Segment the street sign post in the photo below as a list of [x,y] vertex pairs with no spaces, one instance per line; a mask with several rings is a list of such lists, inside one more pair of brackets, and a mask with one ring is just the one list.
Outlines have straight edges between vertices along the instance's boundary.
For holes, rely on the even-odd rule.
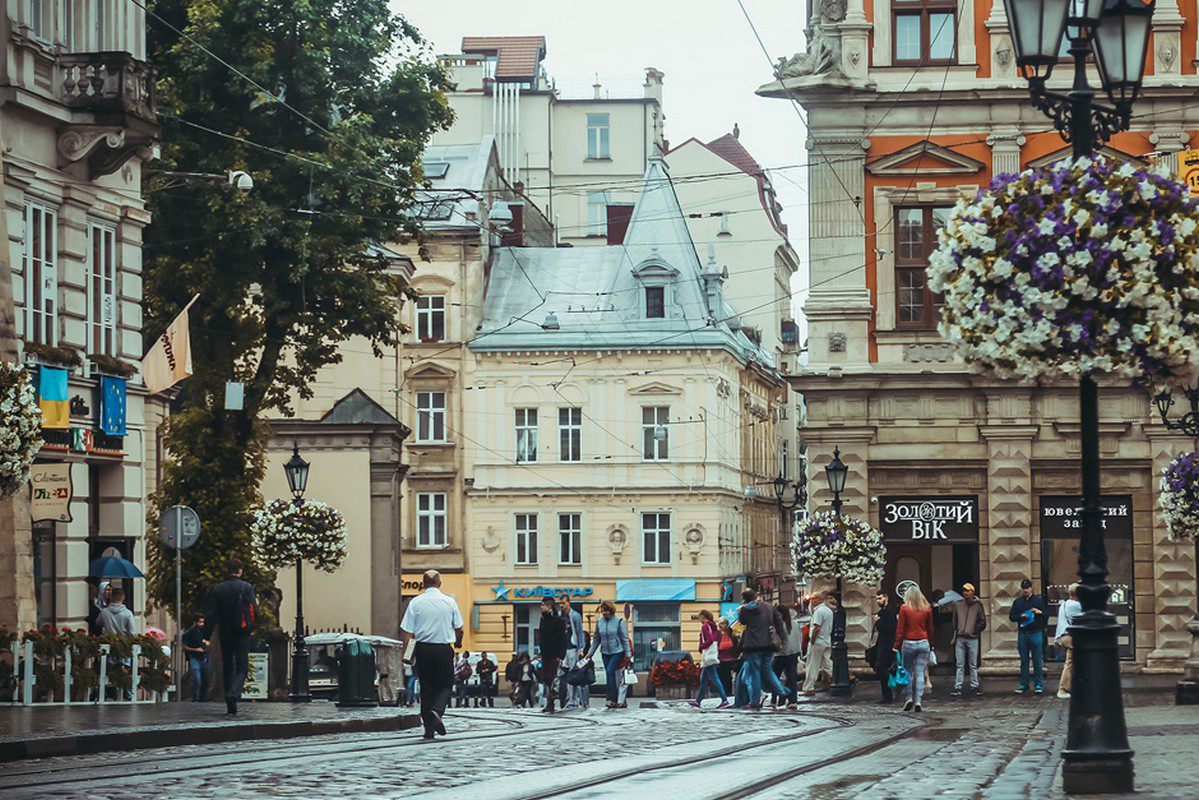
[[181,558],[182,550],[192,546],[200,536],[200,520],[197,513],[188,506],[177,505],[165,510],[159,520],[159,537],[166,546],[175,549],[176,593],[176,627],[174,648],[172,654],[172,663],[175,671],[176,701],[182,701],[182,675],[185,662],[182,651],[181,639],[183,622],[182,615],[182,601]]

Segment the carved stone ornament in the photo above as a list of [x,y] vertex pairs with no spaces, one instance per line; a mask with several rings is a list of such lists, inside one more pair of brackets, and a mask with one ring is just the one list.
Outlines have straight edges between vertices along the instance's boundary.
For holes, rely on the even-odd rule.
[[60,135],[57,142],[57,148],[65,163],[75,162],[85,158],[102,143],[110,149],[118,149],[125,143],[125,132],[124,128],[105,126],[73,126]]
[[486,531],[481,540],[481,544],[484,550],[489,553],[493,553],[501,546],[502,542],[501,537],[495,533],[493,526],[487,526]]
[[628,543],[628,534],[626,529],[621,525],[611,525],[607,531],[607,539],[613,555],[614,563],[619,565],[621,556]]
[[1160,61],[1165,68],[1169,68],[1175,59],[1176,55],[1176,51],[1174,47],[1168,43],[1164,43],[1157,49],[1157,54]]
[[704,527],[699,524],[694,524],[689,527],[684,535],[684,543],[691,558],[692,564],[697,564],[700,552],[705,540],[705,534]]
[[847,341],[846,334],[842,332],[835,332],[828,335],[828,351],[831,353],[845,353],[847,348]]
[[1011,50],[1008,48],[1001,48],[996,51],[996,60],[1002,65],[1006,66],[1009,62],[1011,58]]
[[904,346],[903,356],[904,362],[917,363],[945,363],[951,361],[953,356],[952,346],[948,343],[924,343],[922,344],[909,344]]
[[833,26],[846,18],[847,0],[815,0],[811,23],[806,33],[808,45],[806,52],[797,53],[789,59],[780,58],[776,71],[777,79],[824,75],[846,77],[839,67],[841,46],[840,37],[833,32]]

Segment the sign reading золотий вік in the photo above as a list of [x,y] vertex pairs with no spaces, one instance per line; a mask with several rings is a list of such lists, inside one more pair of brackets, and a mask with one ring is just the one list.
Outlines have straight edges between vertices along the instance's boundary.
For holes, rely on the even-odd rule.
[[977,495],[965,496],[926,496],[880,497],[879,528],[887,541],[897,542],[926,541],[931,543],[940,542],[977,542],[979,535],[979,504]]

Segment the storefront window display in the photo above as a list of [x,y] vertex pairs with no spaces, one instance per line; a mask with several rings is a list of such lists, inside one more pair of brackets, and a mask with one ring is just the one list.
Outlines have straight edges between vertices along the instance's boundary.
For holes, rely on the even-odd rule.
[[639,671],[647,670],[652,667],[655,654],[660,651],[680,650],[680,606],[676,603],[646,603],[633,604],[633,628],[632,632],[635,669]]
[[[1081,502],[1079,496],[1041,496],[1040,501],[1040,520],[1043,590],[1050,617],[1049,624],[1051,632],[1056,625],[1058,610],[1068,595],[1068,586],[1078,580],[1078,541],[1081,528]],[[1113,589],[1107,610],[1115,614],[1120,627],[1118,638],[1119,652],[1122,659],[1135,658],[1133,574],[1133,520],[1131,495],[1102,496],[1103,524],[1109,571],[1108,580]],[[1050,647],[1049,659],[1060,660],[1063,655]]]

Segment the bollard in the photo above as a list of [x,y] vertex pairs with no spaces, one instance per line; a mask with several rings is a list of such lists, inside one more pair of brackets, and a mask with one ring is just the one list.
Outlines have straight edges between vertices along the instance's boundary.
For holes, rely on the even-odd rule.
[[21,648],[19,640],[14,640],[10,647],[13,658],[13,673],[14,679],[12,699],[12,703],[17,704],[20,700],[20,691],[21,683],[20,679],[21,673]]
[[72,680],[71,676],[72,660],[72,652],[69,646],[64,649],[63,702],[65,706],[71,704],[71,686]]
[[33,687],[35,680],[34,669],[33,642],[24,642],[24,679],[22,703],[28,706],[33,704]]
[[139,665],[141,650],[141,645],[134,644],[131,648],[131,702],[137,703],[138,697],[138,692],[140,680],[139,671]]
[[100,657],[98,686],[98,704],[106,704],[107,674],[107,657],[110,650],[110,645],[106,644],[101,644],[100,649],[101,652]]

